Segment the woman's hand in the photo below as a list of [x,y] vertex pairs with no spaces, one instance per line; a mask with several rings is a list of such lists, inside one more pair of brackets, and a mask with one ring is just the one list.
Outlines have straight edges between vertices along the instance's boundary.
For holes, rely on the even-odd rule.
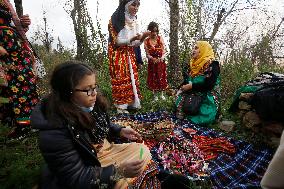
[[140,134],[131,128],[129,127],[125,127],[127,128],[122,128],[120,132],[120,136],[128,139],[132,141],[138,140],[142,140],[142,138]]
[[146,37],[150,36],[151,32],[149,31],[145,32],[143,32],[140,40],[142,43],[144,41]]
[[181,89],[183,92],[186,91],[193,89],[192,88],[192,84],[190,81],[190,83],[182,86]]
[[31,19],[30,21],[29,15],[23,15],[20,19],[20,21],[22,25],[23,29],[24,28],[30,27],[29,26],[31,23]]
[[137,34],[137,35],[132,38],[131,37],[130,43],[137,40],[141,40],[141,34]]
[[4,49],[1,45],[0,48],[0,56],[8,55],[8,53],[5,48]]
[[134,161],[125,161],[121,163],[119,167],[119,168],[124,171],[121,171],[124,173],[122,173],[124,177],[129,178],[137,177],[139,175],[143,172],[143,168],[144,160],[136,160]]

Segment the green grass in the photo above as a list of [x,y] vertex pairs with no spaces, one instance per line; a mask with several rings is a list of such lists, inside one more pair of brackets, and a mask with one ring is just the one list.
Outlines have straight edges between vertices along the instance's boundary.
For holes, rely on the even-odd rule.
[[5,126],[1,124],[0,129],[0,165],[1,169],[0,170],[0,188],[7,189],[25,189],[32,188],[36,184],[38,180],[41,167],[43,163],[43,160],[38,148],[37,143],[37,138],[34,134],[27,138],[21,141],[8,142],[6,139],[6,135],[10,129]]

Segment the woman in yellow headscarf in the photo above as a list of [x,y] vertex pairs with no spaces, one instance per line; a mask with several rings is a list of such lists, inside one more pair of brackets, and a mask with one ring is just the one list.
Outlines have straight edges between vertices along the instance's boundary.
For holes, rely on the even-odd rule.
[[219,62],[214,60],[214,53],[212,47],[208,42],[204,41],[197,41],[197,42],[192,51],[192,56],[189,65],[189,69],[188,76],[186,77],[184,82],[177,94],[176,105],[176,114],[177,118],[181,119],[185,118],[197,124],[206,125],[214,122],[217,118],[220,106],[219,105],[220,95],[219,82],[220,84],[219,77],[220,71]]

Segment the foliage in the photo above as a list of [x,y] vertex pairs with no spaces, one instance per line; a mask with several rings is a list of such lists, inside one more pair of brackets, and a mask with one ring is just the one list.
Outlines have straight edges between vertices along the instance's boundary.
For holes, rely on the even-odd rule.
[[223,64],[221,70],[221,85],[222,89],[221,94],[222,104],[226,104],[227,101],[233,96],[234,92],[237,89],[247,81],[252,79],[255,75],[255,68],[251,61],[244,56],[245,55],[237,52],[232,53],[232,54],[229,62]]
[[[107,44],[106,40],[106,36],[102,34],[101,26],[98,21],[94,24],[86,5],[87,1],[85,0],[68,0],[65,6],[66,13],[69,13],[72,19],[76,38],[77,46],[77,50],[76,59],[81,60],[93,65],[97,69],[101,67],[101,64],[106,56],[106,48]],[[98,6],[98,0],[97,2],[97,8]]]
[[0,97],[0,104],[4,103],[8,103],[9,101],[9,99],[7,98]]
[[41,166],[44,163],[37,145],[37,138],[33,135],[26,139],[21,141],[9,142],[6,141],[6,136],[8,132],[9,128],[3,125],[0,125],[0,168],[1,166],[0,173],[0,188],[7,189],[13,189],[15,188],[20,189],[24,189],[31,188],[36,185],[39,179],[40,172]]
[[57,65],[64,62],[65,61],[73,59],[74,55],[73,56],[74,52],[72,50],[64,49],[64,48],[60,50],[61,52],[54,50],[52,52],[48,52],[46,48],[42,45],[34,44],[33,46],[38,55],[44,64],[47,74],[44,78],[40,79],[38,83],[39,85],[40,90],[39,91],[40,95],[42,96],[48,93],[49,91],[49,86],[48,82],[49,82],[50,75],[52,72],[52,71],[56,66]]
[[[273,63],[273,56],[272,52],[275,41],[270,40],[264,32],[253,41],[247,35],[251,33],[249,30],[253,24],[240,25],[241,21],[237,19],[240,11],[246,8],[237,6],[233,4],[242,0],[237,0],[232,2],[211,0],[207,1],[202,0],[196,1],[188,0],[180,2],[180,31],[178,40],[179,46],[178,60],[183,63],[181,67],[186,71],[190,50],[195,40],[200,39],[208,38],[214,29],[214,24],[217,16],[221,9],[225,7],[226,13],[233,12],[232,17],[224,17],[230,21],[217,23],[225,28],[215,39],[213,44],[214,48],[223,59],[221,70],[221,90],[222,120],[234,120],[237,125],[233,132],[225,134],[235,139],[248,141],[254,144],[261,145],[265,139],[263,135],[255,135],[248,129],[243,127],[239,118],[235,115],[228,113],[228,109],[232,101],[235,90],[260,72],[272,71],[280,73],[284,73],[284,69]],[[39,172],[44,162],[40,154],[37,144],[36,134],[29,137],[21,141],[11,143],[6,140],[6,136],[10,129],[0,124],[0,188],[30,188],[38,182]],[[78,27],[76,35],[84,34],[82,42],[84,46],[84,57],[88,64],[96,68],[101,91],[102,91],[111,103],[111,89],[110,78],[108,70],[108,61],[106,57],[106,36],[102,35],[99,21],[94,25],[85,7],[84,0],[78,10],[82,11],[73,14],[73,18],[74,28]],[[49,92],[48,80],[53,69],[57,65],[67,60],[78,58],[78,52],[75,56],[74,50],[65,49],[59,41],[61,47],[57,50],[49,51],[42,45],[34,44],[34,48],[43,62],[48,74],[39,82],[40,92],[42,96]],[[153,94],[147,87],[146,81],[147,75],[147,67],[145,64],[139,71],[140,87],[143,98],[142,101],[142,109],[137,112],[139,113],[164,110],[172,113],[174,109],[174,97],[168,96],[166,101],[153,101]],[[210,181],[192,183],[192,188],[211,188]],[[79,2],[76,0],[68,0],[69,4],[65,7],[70,14],[74,8],[71,2]],[[43,42],[44,36],[41,30],[37,34]],[[218,123],[209,126],[219,131]],[[113,106],[111,110],[111,115],[115,115],[116,112]],[[225,48],[229,48],[223,54],[219,53]],[[173,69],[168,68],[168,72],[175,73]],[[178,85],[177,80],[174,84]],[[80,13],[82,17],[78,17]],[[250,1],[254,3],[257,1]],[[76,24],[78,20],[79,25]]]

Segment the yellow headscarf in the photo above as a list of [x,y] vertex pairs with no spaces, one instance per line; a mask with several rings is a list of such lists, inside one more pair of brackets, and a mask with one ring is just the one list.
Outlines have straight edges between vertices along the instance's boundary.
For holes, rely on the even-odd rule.
[[208,60],[214,60],[214,54],[212,46],[206,41],[197,41],[196,44],[200,51],[199,56],[195,59],[191,59],[190,64],[190,73],[189,73],[191,77],[194,77],[202,73],[203,73],[205,64],[210,62],[212,62]]

